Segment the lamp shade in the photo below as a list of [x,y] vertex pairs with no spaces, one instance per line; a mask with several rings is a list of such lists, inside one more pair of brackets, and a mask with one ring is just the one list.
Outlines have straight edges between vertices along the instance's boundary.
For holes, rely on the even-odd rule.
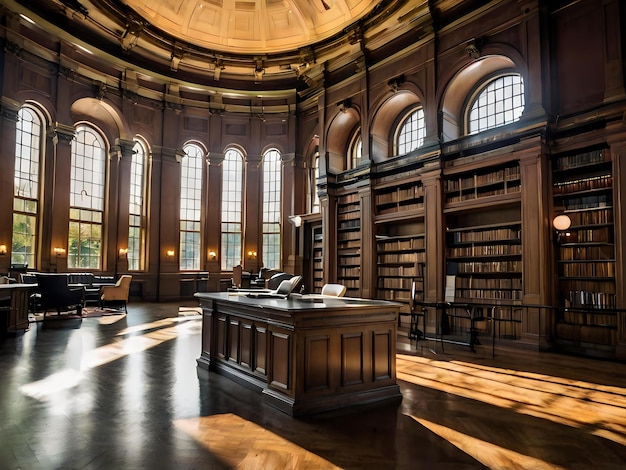
[[564,231],[570,228],[571,224],[571,219],[566,215],[558,215],[560,216],[556,216],[553,220],[553,226],[556,230],[560,231]]

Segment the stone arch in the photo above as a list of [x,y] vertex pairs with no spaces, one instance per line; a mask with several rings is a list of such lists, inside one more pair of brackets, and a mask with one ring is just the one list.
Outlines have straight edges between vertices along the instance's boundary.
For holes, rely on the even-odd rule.
[[359,110],[354,107],[350,107],[338,112],[332,120],[328,128],[326,140],[326,149],[328,157],[326,172],[336,174],[346,170],[346,161],[347,147],[354,132],[360,123],[360,115]]
[[378,163],[391,157],[393,149],[391,138],[393,131],[393,127],[397,122],[398,117],[407,109],[417,105],[422,102],[419,95],[416,90],[410,90],[407,88],[402,88],[387,97],[376,110],[373,116],[370,131],[371,140],[370,145],[370,152],[371,160]]

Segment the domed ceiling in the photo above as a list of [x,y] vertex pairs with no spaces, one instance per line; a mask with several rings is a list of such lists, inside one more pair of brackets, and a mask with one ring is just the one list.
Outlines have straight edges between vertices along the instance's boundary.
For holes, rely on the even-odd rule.
[[159,0],[121,0],[128,7],[149,24],[174,37],[199,47],[226,52],[246,54],[276,53],[292,50],[325,40],[362,18],[381,2],[372,0]]
[[29,19],[23,25],[30,28],[40,27],[46,35],[53,33],[72,47],[89,52],[125,69],[132,68],[166,80],[172,79],[190,84],[236,89],[272,90],[283,89],[312,90],[335,74],[341,80],[363,69],[364,64],[383,60],[433,31],[431,12],[434,5],[451,0],[283,0],[2,0],[7,8]]

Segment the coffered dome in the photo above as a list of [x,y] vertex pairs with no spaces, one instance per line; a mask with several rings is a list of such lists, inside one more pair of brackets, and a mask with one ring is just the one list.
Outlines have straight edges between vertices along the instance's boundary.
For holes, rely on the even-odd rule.
[[381,2],[372,0],[159,0],[121,0],[142,20],[172,36],[199,47],[232,53],[255,54],[282,52],[295,49],[325,40],[361,18]]

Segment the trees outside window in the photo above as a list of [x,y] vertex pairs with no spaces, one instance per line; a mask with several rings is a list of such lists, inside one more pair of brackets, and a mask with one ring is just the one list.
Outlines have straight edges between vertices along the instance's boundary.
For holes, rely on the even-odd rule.
[[28,106],[23,106],[18,113],[18,121],[16,125],[16,144],[14,182],[13,217],[11,257],[11,264],[26,264],[33,269],[36,265],[38,244],[37,239],[39,219],[40,200],[40,182],[42,143],[42,128],[43,120],[35,110]]
[[107,146],[103,138],[93,127],[86,125],[79,125],[76,129],[76,133],[71,145],[70,209],[70,216],[68,240],[68,268],[95,269],[101,269],[103,231],[103,217],[105,197],[105,177]]

